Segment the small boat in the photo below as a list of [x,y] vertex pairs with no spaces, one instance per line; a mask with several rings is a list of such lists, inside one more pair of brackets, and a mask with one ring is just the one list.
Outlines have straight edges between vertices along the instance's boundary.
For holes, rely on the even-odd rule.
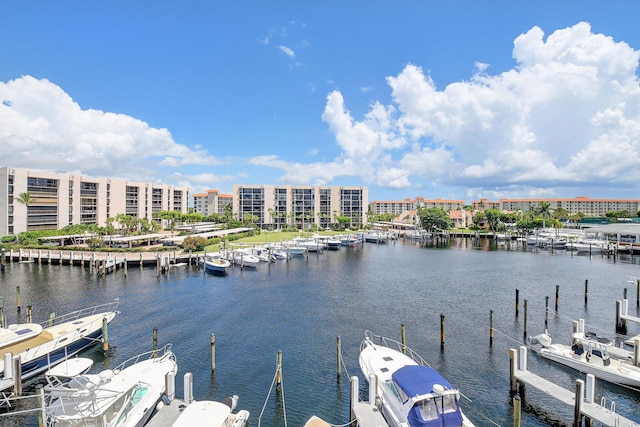
[[[459,405],[460,392],[434,369],[427,365],[422,358],[401,343],[382,337],[376,337],[375,341],[381,344],[374,344],[374,335],[366,330],[360,349],[359,363],[361,370],[367,381],[371,378],[375,378],[374,384],[377,384],[376,399],[379,399],[382,414],[390,427],[428,427],[432,426],[463,427],[475,426],[462,412]],[[391,348],[390,343],[397,348]]]
[[303,427],[332,427],[332,425],[327,422],[319,417],[315,415],[312,415],[306,422]]
[[187,406],[171,426],[176,427],[210,426],[215,427],[242,427],[246,425],[250,414],[247,410],[242,410],[234,412],[237,400],[237,395],[232,398],[226,399],[222,402],[212,401],[194,401]]
[[220,253],[213,254],[206,254],[199,262],[200,265],[204,267],[205,271],[212,274],[226,274],[231,264],[231,262],[220,255]]
[[114,302],[87,308],[56,317],[42,324],[27,323],[10,325],[6,328],[0,328],[0,391],[12,387],[14,383],[12,366],[6,373],[5,361],[8,355],[19,356],[21,360],[22,381],[28,379],[44,372],[59,363],[100,342],[102,338],[104,320],[108,325],[117,314],[118,298]]
[[[597,378],[613,383],[640,389],[640,367],[634,365],[622,351],[614,346],[611,340],[595,337],[578,329],[578,331],[572,334],[572,345],[567,345],[552,342],[551,336],[547,333],[540,334],[528,339],[530,345],[539,345],[538,354],[545,358],[587,374],[592,374]],[[581,322],[580,328],[585,324]]]
[[177,365],[175,356],[171,350],[171,343],[161,349],[143,353],[124,362],[112,370],[108,369],[96,374],[88,374],[76,375],[67,382],[56,386],[46,385],[44,389],[47,400],[44,411],[47,421],[47,426],[68,427],[80,425],[102,427],[131,427],[144,425],[149,419],[165,392],[166,376],[169,372],[177,373]]
[[244,267],[248,267],[255,268],[261,262],[258,258],[250,253],[246,250],[242,249],[235,249],[232,253],[233,262],[238,265]]

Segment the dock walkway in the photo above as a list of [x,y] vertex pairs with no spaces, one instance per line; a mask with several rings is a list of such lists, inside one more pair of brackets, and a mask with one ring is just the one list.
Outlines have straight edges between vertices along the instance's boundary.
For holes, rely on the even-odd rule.
[[[524,384],[529,385],[553,397],[562,402],[575,408],[576,404],[576,393],[570,391],[527,370],[527,348],[521,345],[519,353],[514,349],[510,349],[511,363],[511,370],[514,379]],[[604,425],[609,426],[639,427],[640,424],[626,418],[615,412],[615,405],[612,401],[611,407],[607,408],[602,404],[598,404],[594,403],[593,393],[595,388],[593,384],[587,384],[587,398],[583,396],[579,405],[581,414]],[[587,377],[587,382],[595,382],[595,378],[590,373]]]

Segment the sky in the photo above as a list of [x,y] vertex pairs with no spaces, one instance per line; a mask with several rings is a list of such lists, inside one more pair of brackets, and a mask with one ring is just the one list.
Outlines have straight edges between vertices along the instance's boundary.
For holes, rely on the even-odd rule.
[[16,167],[187,186],[191,194],[213,189],[230,194],[234,184],[368,186],[370,202],[418,197],[462,200],[576,197],[640,199],[640,33],[638,1],[434,1],[190,1],[34,1],[0,1],[0,166]]

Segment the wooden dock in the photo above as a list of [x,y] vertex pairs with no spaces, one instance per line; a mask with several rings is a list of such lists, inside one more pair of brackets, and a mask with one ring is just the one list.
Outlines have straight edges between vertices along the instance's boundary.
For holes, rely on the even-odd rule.
[[595,377],[591,374],[587,375],[586,397],[584,391],[584,381],[580,379],[576,382],[576,392],[569,391],[527,370],[527,346],[520,346],[519,351],[510,348],[511,376],[511,390],[515,395],[516,382],[529,385],[573,407],[575,416],[574,425],[581,425],[581,418],[586,417],[607,426],[639,427],[640,424],[626,418],[615,412],[615,403],[611,402],[610,407],[606,408],[606,403],[603,399],[600,404],[594,403]]

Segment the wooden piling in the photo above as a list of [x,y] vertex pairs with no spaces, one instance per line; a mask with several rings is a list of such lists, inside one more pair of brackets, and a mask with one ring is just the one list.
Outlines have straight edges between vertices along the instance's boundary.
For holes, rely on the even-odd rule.
[[215,335],[213,332],[210,337],[210,342],[211,362],[211,371],[213,375],[215,373],[216,365],[215,355],[216,349],[216,340]]
[[278,350],[276,360],[276,388],[278,391],[281,387],[282,379],[282,350]]
[[27,307],[27,323],[31,323],[32,321],[32,307],[33,306],[29,305]]
[[509,349],[510,367],[510,392],[511,396],[516,395],[517,391],[517,381],[516,377],[517,363],[517,350],[513,348]]
[[51,312],[49,318],[49,326],[53,326],[55,322],[55,316],[56,318],[55,312]]
[[159,328],[155,327],[153,329],[153,358],[155,358],[157,357],[158,339],[158,329]]
[[4,248],[1,249],[0,260],[0,270],[4,270],[5,259],[6,255],[5,250]]
[[586,306],[588,302],[588,279],[585,279],[584,292],[584,302]]
[[48,256],[47,261],[50,266],[52,262],[52,252],[50,249],[48,252]]
[[440,339],[441,349],[444,348],[445,338],[445,316],[444,314],[440,314]]
[[402,350],[403,354],[406,354],[406,328],[404,323],[402,323],[401,326],[401,336]]
[[516,427],[520,427],[521,425],[521,400],[520,396],[516,395],[514,395],[512,400],[513,406],[513,426]]
[[14,389],[13,396],[21,396],[23,387],[22,386],[22,371],[21,358],[18,354],[17,356],[13,356],[12,363],[13,361],[13,369]]
[[519,289],[516,289],[515,292],[515,316],[518,317],[519,311]]
[[556,289],[555,304],[555,311],[558,312],[559,294],[559,285],[556,285]]
[[615,328],[617,333],[621,334],[626,335],[627,329],[626,320],[622,318],[623,310],[623,302],[620,300],[616,300],[616,310],[615,314],[616,322]]
[[44,384],[37,384],[36,387],[38,397],[39,407],[42,408],[38,413],[38,427],[45,427],[46,415],[45,409],[46,403],[44,391]]
[[636,306],[639,307],[640,307],[640,279],[637,279],[636,282]]
[[17,312],[20,313],[21,311],[21,306],[20,289],[20,285],[16,286],[16,298]]
[[493,310],[490,310],[490,347],[492,347],[493,341],[494,330],[493,329]]
[[125,253],[124,256],[123,268],[124,270],[124,276],[127,277],[128,265],[127,253]]
[[527,313],[528,315],[527,304],[528,303],[527,299],[524,299],[524,314],[523,331],[523,335],[526,340],[527,334]]
[[549,296],[545,296],[545,330],[548,326],[548,322],[549,304]]
[[106,317],[105,316],[102,320],[102,327],[103,343],[102,347],[104,352],[108,351],[109,347],[108,340],[108,321]]
[[582,427],[582,405],[584,393],[584,380],[580,379],[576,379],[575,395],[574,418],[573,427]]
[[5,327],[4,312],[4,298],[0,296],[0,327]]
[[337,364],[337,381],[339,382],[341,378],[341,338],[338,334],[336,342],[336,348],[337,352],[336,356]]

